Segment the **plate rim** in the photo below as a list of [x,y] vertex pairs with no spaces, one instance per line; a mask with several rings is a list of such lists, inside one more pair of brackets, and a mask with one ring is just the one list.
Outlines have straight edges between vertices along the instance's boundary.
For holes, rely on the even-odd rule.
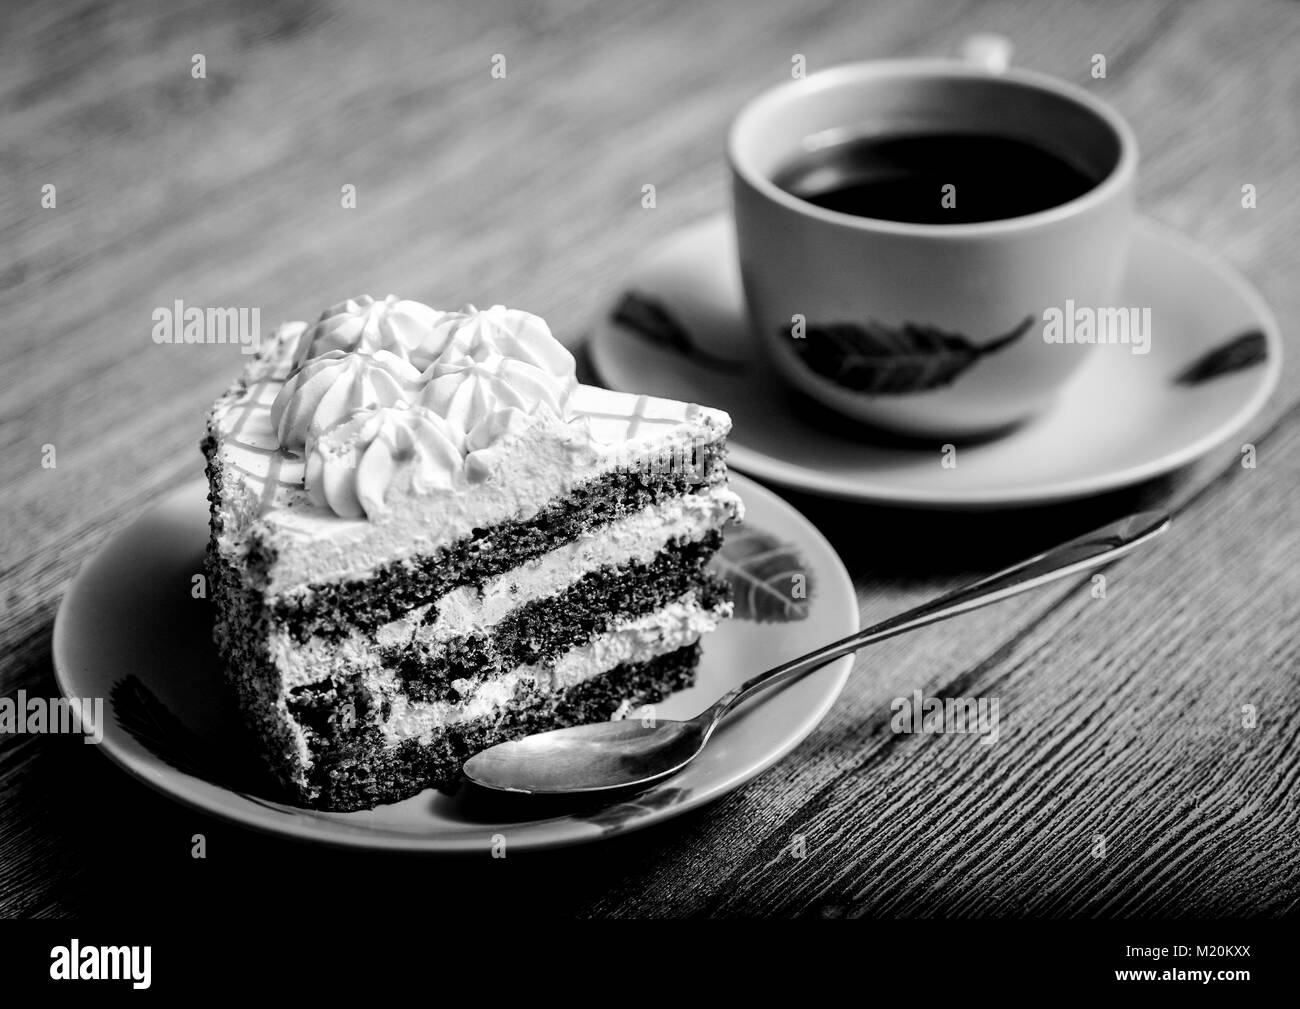
[[[729,439],[729,462],[746,475],[787,489],[833,499],[888,506],[905,506],[934,511],[974,512],[1029,505],[1049,505],[1118,490],[1176,471],[1221,445],[1259,414],[1280,383],[1284,349],[1279,324],[1270,307],[1249,279],[1223,257],[1178,230],[1140,214],[1134,222],[1135,240],[1146,240],[1199,261],[1218,276],[1244,301],[1264,334],[1268,353],[1258,380],[1235,412],[1215,429],[1177,449],[1143,462],[1097,476],[1068,479],[1033,487],[985,490],[913,491],[868,478],[836,476],[748,447],[742,439]],[[615,372],[609,365],[613,360],[608,308],[625,288],[620,286],[606,300],[592,327],[589,349],[599,380],[608,383]],[[726,226],[727,212],[718,211],[680,226],[646,248],[624,275],[630,273],[691,232]]]
[[[108,734],[110,716],[105,712],[105,735],[96,749],[133,778],[170,799],[207,816],[283,840],[294,840],[344,849],[436,855],[471,855],[487,850],[487,842],[497,825],[484,822],[482,834],[443,838],[420,836],[403,837],[389,833],[367,834],[365,830],[335,831],[327,819],[298,820],[262,800],[247,796],[175,768],[143,765],[134,754],[119,750]],[[847,654],[813,673],[831,681],[802,725],[761,760],[710,789],[690,792],[684,799],[604,829],[566,815],[506,826],[522,833],[508,842],[512,851],[539,851],[597,842],[646,828],[716,801],[753,780],[787,756],[821,724],[838,699],[851,672],[854,656]],[[62,594],[51,631],[51,658],[56,684],[63,697],[74,697],[69,638],[70,602],[83,586],[83,576],[100,562],[122,536],[206,481],[200,478],[177,485],[134,518],[84,560]],[[825,553],[829,561],[826,572],[819,572],[821,590],[851,599],[851,634],[862,623],[856,590],[839,553],[816,525],[781,496],[744,474],[731,473],[732,487],[747,504],[752,497],[763,497],[779,511],[785,509]],[[185,786],[190,779],[237,801],[228,804],[206,802],[203,794]],[[562,825],[570,821],[592,828],[564,835]],[[637,794],[620,801],[636,802]]]

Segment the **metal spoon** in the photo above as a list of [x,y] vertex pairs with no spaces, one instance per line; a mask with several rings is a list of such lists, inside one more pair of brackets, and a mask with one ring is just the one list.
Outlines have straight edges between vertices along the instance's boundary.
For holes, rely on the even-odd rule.
[[465,762],[463,770],[471,781],[491,789],[520,793],[556,794],[583,793],[645,785],[679,771],[702,751],[723,716],[758,692],[793,681],[832,660],[879,641],[1006,598],[1115,559],[1168,528],[1170,518],[1163,512],[1151,511],[1134,514],[884,621],[757,675],[725,694],[714,704],[690,721],[658,720],[648,725],[636,719],[595,723],[539,733],[488,748]]

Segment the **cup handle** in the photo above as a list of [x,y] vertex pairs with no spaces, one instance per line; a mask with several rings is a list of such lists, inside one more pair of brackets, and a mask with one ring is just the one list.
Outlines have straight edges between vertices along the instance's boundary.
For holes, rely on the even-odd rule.
[[967,38],[960,48],[959,57],[962,61],[979,67],[991,73],[998,74],[1006,70],[1010,64],[1014,49],[1013,43],[1007,37],[993,33],[977,33]]

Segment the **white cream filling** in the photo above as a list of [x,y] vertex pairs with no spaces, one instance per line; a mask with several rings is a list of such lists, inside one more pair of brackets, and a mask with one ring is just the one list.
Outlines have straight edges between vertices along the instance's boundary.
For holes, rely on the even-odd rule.
[[[482,587],[464,586],[368,633],[354,631],[335,641],[315,638],[300,646],[283,631],[272,632],[269,646],[289,688],[339,674],[377,667],[374,646],[397,647],[414,642],[434,644],[474,632],[487,633],[520,605],[559,596],[587,574],[605,568],[650,561],[674,538],[698,539],[706,531],[742,514],[740,497],[721,485],[699,494],[684,495],[647,508],[614,523],[583,533],[574,541],[492,579]],[[429,607],[436,607],[436,616],[428,620]]]
[[[403,693],[393,698],[391,715],[379,727],[391,746],[413,737],[425,744],[447,726],[488,715],[509,703],[520,683],[534,683],[544,692],[566,688],[601,675],[626,662],[644,661],[694,643],[704,634],[712,630],[726,610],[705,610],[692,594],[649,615],[617,625],[605,633],[563,654],[552,663],[519,667],[504,676],[483,683],[465,701],[410,702]],[[371,688],[387,693],[393,689],[390,672],[386,670],[371,681]]]
[[586,575],[606,567],[622,567],[632,563],[648,563],[674,539],[697,540],[710,529],[721,527],[729,518],[738,517],[742,508],[738,495],[724,487],[715,487],[703,494],[685,495],[646,509],[624,519],[581,534],[574,541],[489,581],[481,589],[468,585],[454,590],[435,602],[436,618],[418,625],[410,619],[395,621],[378,629],[375,637],[380,644],[400,644],[408,640],[433,642],[489,630],[517,608],[531,602],[560,595]]

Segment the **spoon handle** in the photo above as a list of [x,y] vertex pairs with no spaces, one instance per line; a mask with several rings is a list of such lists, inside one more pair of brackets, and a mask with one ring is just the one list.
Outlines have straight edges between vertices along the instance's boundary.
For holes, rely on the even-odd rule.
[[1058,579],[1109,562],[1165,530],[1171,520],[1166,513],[1149,510],[1126,517],[905,612],[759,674],[730,691],[697,717],[696,722],[715,725],[727,712],[756,692],[794,680],[834,659],[874,643],[1001,600]]

